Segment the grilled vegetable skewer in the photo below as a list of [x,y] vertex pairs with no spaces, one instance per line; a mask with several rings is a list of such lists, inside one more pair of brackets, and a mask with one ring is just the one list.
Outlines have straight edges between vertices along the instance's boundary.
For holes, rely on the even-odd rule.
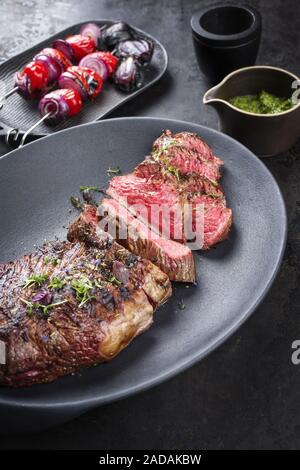
[[[15,87],[4,95],[0,100],[0,103],[16,92],[26,99],[35,99],[40,97],[49,90],[54,87],[61,73],[73,64],[71,63],[63,53],[53,48],[45,48],[33,57],[33,61],[29,62],[23,69],[15,74]],[[3,102],[0,106],[1,110],[3,106]]]
[[82,109],[82,100],[80,94],[76,90],[64,89],[58,89],[47,94],[39,101],[39,112],[42,117],[29,129],[25,132],[21,140],[19,147],[22,147],[30,133],[43,122],[48,120],[49,122],[56,123],[62,122],[66,119],[79,113]]
[[47,94],[40,100],[38,109],[43,119],[47,114],[47,119],[53,123],[61,122],[68,118],[77,114],[82,110],[82,99],[79,92],[74,89],[57,89]]
[[59,77],[66,69],[72,65],[72,62],[77,62],[87,54],[95,51],[96,47],[95,42],[93,38],[80,35],[69,36],[66,40],[61,39],[54,41],[52,48],[46,48],[34,56],[33,61],[28,64],[20,71],[15,74],[15,87],[3,96],[0,100],[0,110],[3,106],[3,101],[16,92],[26,99],[34,99],[39,98],[45,93],[55,86]]
[[42,97],[39,103],[39,111],[41,115],[41,119],[32,126],[23,136],[20,145],[22,147],[28,136],[34,129],[44,121],[48,121],[55,124],[60,122],[81,112],[83,99],[92,99],[96,98],[102,89],[103,81],[101,77],[95,72],[86,68],[73,66],[68,68],[61,76],[59,81],[61,85],[69,85],[69,88],[62,88],[51,92]]

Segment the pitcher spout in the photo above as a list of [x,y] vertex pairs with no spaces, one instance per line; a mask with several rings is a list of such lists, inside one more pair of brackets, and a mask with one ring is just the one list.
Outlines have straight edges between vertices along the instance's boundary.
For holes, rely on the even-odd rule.
[[223,88],[224,80],[218,84],[207,90],[203,97],[203,103],[211,105],[215,107],[220,107],[217,105],[227,105],[227,103],[224,99],[223,92],[222,93]]

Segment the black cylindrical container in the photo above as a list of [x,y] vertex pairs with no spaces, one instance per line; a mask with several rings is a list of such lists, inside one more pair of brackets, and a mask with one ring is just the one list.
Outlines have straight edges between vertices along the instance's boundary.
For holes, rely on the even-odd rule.
[[259,12],[253,8],[248,6],[240,6],[229,4],[218,4],[204,9],[194,14],[191,20],[192,33],[195,51],[198,63],[201,70],[211,82],[215,83],[219,81],[232,71],[237,69],[255,64],[259,46],[261,34],[261,16]]

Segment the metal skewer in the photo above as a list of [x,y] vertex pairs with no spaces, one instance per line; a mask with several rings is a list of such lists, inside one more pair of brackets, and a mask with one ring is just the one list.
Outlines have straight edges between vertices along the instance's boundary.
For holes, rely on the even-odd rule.
[[3,107],[3,101],[4,101],[10,96],[16,92],[17,92],[17,91],[19,87],[17,85],[16,87],[7,92],[7,93],[0,98],[0,111]]
[[45,115],[37,122],[30,128],[24,133],[19,146],[17,147],[20,148],[25,144],[26,139],[36,127],[49,118],[53,113],[54,112],[49,112]]

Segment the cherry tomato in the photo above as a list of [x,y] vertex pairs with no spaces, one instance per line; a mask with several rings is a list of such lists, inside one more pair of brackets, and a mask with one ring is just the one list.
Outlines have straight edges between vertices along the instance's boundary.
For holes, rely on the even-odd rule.
[[106,65],[110,76],[116,71],[119,61],[119,59],[115,56],[109,52],[104,51],[101,51],[97,52],[99,58],[102,58]]
[[30,63],[26,65],[21,73],[25,75],[27,75],[30,80],[31,84],[31,89],[32,91],[37,90],[42,90],[47,87],[48,77],[48,72],[47,68],[43,65],[38,63],[32,62],[30,62]]
[[55,94],[58,95],[62,96],[65,100],[69,108],[68,115],[68,117],[74,116],[80,112],[82,108],[82,100],[80,95],[76,90],[68,89],[57,89],[59,90],[55,90]]
[[88,54],[94,52],[96,48],[95,40],[91,37],[86,37],[78,34],[78,35],[71,36],[66,39],[67,42],[71,45],[74,57],[75,58],[77,62],[78,61],[83,57]]
[[59,87],[63,89],[74,89],[78,91],[83,99],[92,99],[96,98],[101,91],[103,86],[103,81],[100,75],[96,72],[88,68],[84,67],[76,66],[72,66],[67,69],[67,71],[62,74],[59,79]]

